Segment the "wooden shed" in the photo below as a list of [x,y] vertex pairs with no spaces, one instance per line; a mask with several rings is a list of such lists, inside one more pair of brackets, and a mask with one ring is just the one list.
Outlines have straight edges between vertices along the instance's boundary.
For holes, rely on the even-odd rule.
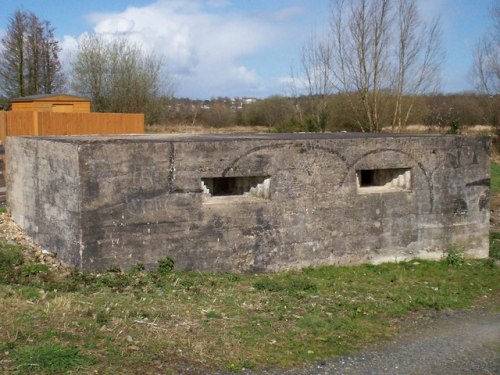
[[12,111],[25,111],[48,112],[83,113],[90,113],[90,100],[86,98],[62,94],[50,94],[48,95],[35,95],[13,99],[11,102],[12,106]]

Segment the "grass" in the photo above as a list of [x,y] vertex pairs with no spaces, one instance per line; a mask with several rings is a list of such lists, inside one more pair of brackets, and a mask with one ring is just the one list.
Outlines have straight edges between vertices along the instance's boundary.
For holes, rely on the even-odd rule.
[[[491,192],[493,197],[492,201],[496,201],[496,199],[500,193],[500,164],[491,162]],[[500,260],[500,232],[492,232],[490,235],[490,257],[494,259]],[[498,206],[494,208],[499,209]]]
[[[126,273],[113,269],[101,274],[74,272],[66,275],[43,264],[33,263],[23,257],[23,248],[0,241],[0,368],[5,372],[36,373],[97,372],[101,374],[168,373],[186,372],[186,366],[199,373],[215,370],[237,371],[243,368],[259,369],[273,367],[286,368],[348,352],[392,336],[399,330],[397,322],[409,316],[420,316],[431,310],[465,308],[484,302],[499,303],[498,266],[491,260],[465,261],[458,250],[440,262],[416,261],[374,266],[308,268],[294,272],[260,275],[220,274],[172,271],[170,260],[166,259],[156,272],[145,273],[140,265]],[[498,242],[492,241],[493,248],[498,249]]]
[[49,374],[65,372],[71,370],[82,370],[95,362],[93,358],[81,355],[78,349],[74,346],[69,346],[54,342],[49,342],[37,345],[21,347],[13,351],[13,360],[14,368],[20,373],[32,374],[34,373]]
[[500,193],[500,164],[491,162],[491,191],[493,194]]
[[490,234],[490,257],[497,260],[500,260],[500,233],[496,232],[494,232]]
[[181,123],[177,124],[166,124],[162,125],[158,124],[145,126],[145,132],[153,134],[158,133],[181,133],[185,134],[194,133],[220,133],[263,132],[269,132],[269,127],[265,126],[238,126],[222,127],[218,128],[201,125],[194,125],[190,123]]

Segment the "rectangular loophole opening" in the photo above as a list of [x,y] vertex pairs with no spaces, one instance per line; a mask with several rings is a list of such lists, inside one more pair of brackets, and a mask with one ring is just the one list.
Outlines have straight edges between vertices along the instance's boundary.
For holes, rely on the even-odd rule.
[[389,168],[387,169],[370,169],[358,170],[356,174],[357,180],[358,191],[363,193],[376,192],[407,191],[411,191],[411,168]]
[[210,177],[201,179],[201,186],[205,199],[208,199],[212,197],[220,197],[251,196],[259,198],[270,199],[270,176],[239,176],[237,177]]

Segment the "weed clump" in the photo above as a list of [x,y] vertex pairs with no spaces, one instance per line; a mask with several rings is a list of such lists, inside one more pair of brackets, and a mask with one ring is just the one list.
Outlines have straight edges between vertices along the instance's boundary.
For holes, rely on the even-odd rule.
[[22,247],[18,245],[13,244],[6,242],[0,242],[0,283],[12,281],[16,278],[17,268],[23,264],[23,260]]
[[276,280],[269,278],[263,278],[263,279],[256,281],[253,285],[254,288],[259,291],[278,292],[282,290],[282,285]]
[[459,267],[464,265],[465,263],[465,258],[463,250],[455,247],[450,247],[447,251],[446,259],[446,263],[450,266]]
[[146,270],[144,264],[140,263],[138,263],[130,268],[129,273],[131,275],[136,275],[141,273]]
[[172,272],[174,268],[174,260],[169,257],[165,257],[165,258],[159,260],[158,263],[158,272],[161,274],[167,274]]
[[490,244],[489,257],[495,259],[500,260],[500,233],[498,232],[494,232],[490,234]]

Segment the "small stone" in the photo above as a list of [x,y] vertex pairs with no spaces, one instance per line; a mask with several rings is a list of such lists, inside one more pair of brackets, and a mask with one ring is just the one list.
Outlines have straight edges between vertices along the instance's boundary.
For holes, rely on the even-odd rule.
[[162,361],[158,359],[154,359],[153,362],[154,365],[157,366],[157,367],[162,365]]

